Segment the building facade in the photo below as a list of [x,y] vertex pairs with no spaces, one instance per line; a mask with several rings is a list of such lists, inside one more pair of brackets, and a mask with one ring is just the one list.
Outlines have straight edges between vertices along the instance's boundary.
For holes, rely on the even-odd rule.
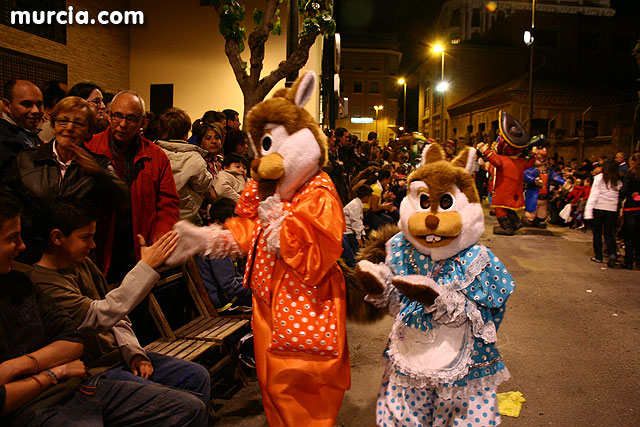
[[[491,12],[474,0],[453,0],[445,3],[439,22],[457,22],[457,15],[451,11],[457,7],[466,18],[458,25],[440,25],[445,43],[445,79],[451,84],[443,97],[433,89],[441,78],[440,55],[434,55],[420,68],[421,82],[419,113],[421,130],[426,135],[440,140],[455,139],[459,146],[484,140],[494,141],[497,130],[498,112],[502,109],[515,116],[525,127],[529,127],[529,72],[533,63],[533,120],[531,124],[533,132],[547,134],[551,148],[567,158],[581,158],[593,154],[607,154],[619,150],[629,153],[632,147],[633,110],[636,104],[637,68],[630,54],[640,29],[640,22],[632,17],[615,17],[608,1],[536,2],[534,61],[530,63],[530,48],[524,45],[522,33],[531,26],[531,2],[497,2],[499,8]],[[477,8],[481,21],[467,19]],[[502,9],[505,15],[497,20],[496,15]]]
[[397,40],[392,37],[387,37],[379,35],[363,42],[353,38],[344,37],[341,53],[340,78],[340,95],[344,100],[343,107],[336,120],[336,127],[343,127],[362,140],[366,140],[369,132],[374,131],[378,133],[379,141],[384,144],[396,138],[402,118],[399,114],[398,101],[402,93],[402,85],[398,84],[400,62],[402,57]]

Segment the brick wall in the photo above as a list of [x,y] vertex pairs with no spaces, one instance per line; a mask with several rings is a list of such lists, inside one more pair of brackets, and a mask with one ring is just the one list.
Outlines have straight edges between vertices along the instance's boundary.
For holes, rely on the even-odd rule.
[[[69,86],[81,81],[89,81],[97,84],[107,91],[114,91],[129,88],[129,27],[125,25],[67,25],[67,44],[63,45],[4,25],[0,25],[0,46],[17,51],[62,63],[68,64],[68,80]],[[125,0],[107,0],[101,1],[83,0],[67,1],[67,6],[72,5],[75,11],[87,10],[94,18],[100,10],[118,10],[123,11],[129,9],[129,2]],[[4,77],[0,75],[0,81],[4,83]]]

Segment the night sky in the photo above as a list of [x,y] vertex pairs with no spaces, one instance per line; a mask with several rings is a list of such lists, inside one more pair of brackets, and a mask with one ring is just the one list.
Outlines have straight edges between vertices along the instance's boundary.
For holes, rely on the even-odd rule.
[[[350,34],[360,35],[378,31],[385,33],[398,33],[403,55],[400,72],[403,76],[409,77],[407,86],[408,122],[417,121],[417,104],[418,92],[416,85],[411,76],[417,65],[424,61],[426,53],[429,49],[429,42],[438,38],[434,28],[444,0],[335,0],[335,17],[337,25],[337,31],[343,36],[343,43],[348,42]],[[640,34],[640,0],[611,0],[611,7],[616,10],[617,16],[638,17],[638,30]]]

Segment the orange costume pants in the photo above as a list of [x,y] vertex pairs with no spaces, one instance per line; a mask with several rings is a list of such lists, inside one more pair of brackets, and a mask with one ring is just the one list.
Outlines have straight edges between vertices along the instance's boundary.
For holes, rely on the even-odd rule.
[[[350,371],[348,349],[344,338],[344,346],[339,357],[335,359],[320,358],[309,355],[284,356],[275,355],[268,351],[271,338],[272,318],[271,309],[262,299],[253,297],[253,316],[252,325],[254,333],[254,344],[257,374],[263,399],[263,405],[270,427],[292,426],[317,427],[333,427],[339,411],[345,390],[350,387]],[[343,311],[346,307],[340,307]]]

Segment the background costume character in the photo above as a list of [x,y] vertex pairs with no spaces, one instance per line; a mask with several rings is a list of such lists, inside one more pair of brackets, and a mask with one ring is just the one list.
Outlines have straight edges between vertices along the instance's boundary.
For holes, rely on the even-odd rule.
[[567,181],[549,167],[546,148],[538,151],[535,157],[535,166],[525,170],[524,174],[525,192],[525,212],[522,221],[524,225],[529,227],[546,228],[546,219],[548,215],[548,207],[551,190],[551,185],[564,185]]
[[[396,317],[384,355],[387,364],[376,407],[377,425],[382,426],[440,426],[463,425],[475,426],[498,425],[500,421],[496,392],[498,384],[508,379],[509,374],[496,347],[497,329],[503,318],[506,300],[514,289],[514,281],[504,266],[490,250],[477,242],[484,229],[483,212],[473,179],[463,166],[472,166],[474,152],[465,150],[450,164],[438,145],[432,144],[424,156],[423,165],[409,176],[409,191],[401,206],[399,228],[389,228],[377,232],[364,250],[356,272],[367,295],[365,299],[377,307],[386,309]],[[384,246],[384,263],[376,255],[382,242]]]
[[533,166],[535,159],[528,157],[529,153],[526,149],[533,143],[520,123],[504,111],[500,111],[499,126],[500,134],[492,149],[485,143],[478,144],[478,151],[482,153],[486,161],[495,167],[495,177],[491,202],[491,208],[495,208],[496,216],[500,224],[493,229],[494,234],[507,235],[512,235],[523,225],[517,213],[524,208],[523,187],[523,178],[525,169]]
[[178,223],[175,228],[180,234],[179,245],[169,262],[180,262],[195,253],[216,257],[248,254],[244,285],[250,287],[253,293],[253,326],[256,367],[265,411],[270,426],[333,426],[339,410],[345,390],[350,387],[350,369],[346,333],[346,289],[343,275],[337,263],[342,251],[342,237],[345,227],[341,201],[331,179],[321,168],[326,162],[328,154],[326,138],[313,118],[302,106],[308,101],[316,85],[315,73],[307,72],[289,89],[281,89],[273,97],[258,104],[247,114],[246,125],[257,155],[252,164],[252,179],[248,182],[236,208],[237,217],[229,218],[224,225],[198,228],[184,222]]

